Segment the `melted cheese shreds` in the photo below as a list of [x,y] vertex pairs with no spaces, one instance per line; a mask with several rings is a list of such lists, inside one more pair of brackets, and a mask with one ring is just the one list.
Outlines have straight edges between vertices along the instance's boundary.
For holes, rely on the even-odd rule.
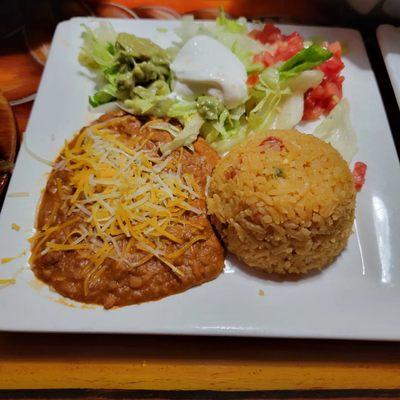
[[[183,149],[177,155],[178,160],[172,155],[160,155],[157,147],[152,143],[135,136],[122,135],[112,129],[113,125],[124,121],[124,117],[97,124],[82,130],[71,144],[66,144],[59,160],[56,164],[57,169],[64,169],[71,172],[70,184],[73,190],[63,192],[63,198],[71,220],[61,225],[51,227],[45,226],[43,231],[39,233],[34,249],[46,242],[47,252],[79,250],[89,252],[90,267],[84,285],[86,293],[90,288],[90,282],[101,274],[106,266],[105,262],[107,258],[121,262],[132,268],[142,265],[155,257],[168,267],[178,276],[182,276],[183,272],[173,264],[173,260],[183,254],[191,245],[200,240],[207,240],[200,234],[204,227],[190,221],[189,217],[203,214],[202,210],[192,205],[193,201],[204,196],[192,175],[182,173],[181,161]],[[73,217],[77,212],[84,223],[67,234],[63,243],[55,243],[51,238],[52,234],[76,221]],[[192,239],[188,241],[178,235],[184,226],[190,226],[195,233]],[[133,262],[131,256],[135,251],[144,254]],[[167,248],[177,249],[167,254]],[[126,237],[131,239],[126,244]]]
[[11,225],[12,229],[18,232],[19,230],[20,232],[21,227],[17,224],[16,223],[12,223]]
[[16,279],[14,278],[8,278],[4,279],[0,279],[0,287],[3,287],[15,284],[16,283]]

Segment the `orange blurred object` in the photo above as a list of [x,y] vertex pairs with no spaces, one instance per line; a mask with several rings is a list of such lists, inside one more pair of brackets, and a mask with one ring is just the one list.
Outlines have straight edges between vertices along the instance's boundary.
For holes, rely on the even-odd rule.
[[[277,0],[273,1],[257,0],[193,0],[189,1],[173,0],[149,0],[145,1],[137,0],[114,0],[109,3],[118,3],[134,10],[144,6],[149,9],[166,8],[175,11],[180,14],[192,13],[199,18],[205,19],[195,14],[205,13],[209,15],[209,18],[213,18],[214,12],[213,10],[217,10],[222,7],[228,13],[233,16],[237,17],[242,15],[250,18],[269,17],[278,17],[300,19],[308,19],[320,16],[319,10],[321,2],[314,0],[303,1],[293,0]],[[87,0],[86,3],[90,6],[99,2],[95,0]],[[151,18],[160,18],[155,16]],[[101,3],[106,3],[106,0]]]
[[43,69],[43,67],[33,58],[25,44],[22,32],[18,33],[5,41],[0,54],[0,88],[8,101],[16,101],[36,93]]
[[15,105],[12,108],[15,118],[18,130],[18,137],[19,141],[22,141],[22,136],[23,132],[25,132],[29,118],[33,105],[33,101],[28,101],[30,102],[25,102],[21,104]]
[[[4,95],[0,91],[0,160],[4,160],[9,162],[13,162],[15,158],[17,141],[16,127],[14,117],[11,109]],[[5,187],[8,181],[9,174],[5,173],[0,173],[0,194]]]

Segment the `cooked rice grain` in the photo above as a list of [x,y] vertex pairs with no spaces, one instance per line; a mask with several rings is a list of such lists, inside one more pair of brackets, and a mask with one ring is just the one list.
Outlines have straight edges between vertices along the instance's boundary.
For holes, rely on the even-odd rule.
[[305,273],[313,269],[320,269],[332,262],[345,246],[352,229],[355,206],[355,193],[352,175],[346,163],[332,146],[311,135],[303,134],[293,130],[287,131],[273,131],[255,134],[243,143],[233,148],[227,156],[220,161],[213,173],[207,201],[208,211],[228,249],[251,267],[259,268],[271,273]]

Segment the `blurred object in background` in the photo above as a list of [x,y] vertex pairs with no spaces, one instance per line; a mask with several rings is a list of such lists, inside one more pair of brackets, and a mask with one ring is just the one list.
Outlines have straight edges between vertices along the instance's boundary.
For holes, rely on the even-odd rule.
[[389,16],[400,19],[400,1],[396,0],[385,0],[382,7],[383,12]]
[[382,2],[382,0],[348,0],[349,5],[357,12],[360,14],[365,15],[371,12],[378,4]]
[[90,7],[94,14],[99,17],[110,18],[138,18],[137,14],[127,7],[121,4],[110,2],[109,3],[102,1],[98,1],[90,4]]
[[14,117],[10,107],[6,99],[0,91],[0,194],[2,193],[8,183],[8,179],[12,171],[16,153],[17,137]]
[[157,6],[140,6],[133,8],[136,14],[141,18],[146,18],[161,19],[165,20],[170,19],[176,19],[182,17],[175,9],[167,7]]
[[376,20],[376,22],[387,23],[396,23],[397,20],[400,19],[400,0],[347,0],[347,2],[354,11],[358,14],[363,17],[367,20]]
[[84,2],[76,0],[38,0],[34,1],[22,0],[0,0],[0,87],[5,97],[11,105],[17,120],[18,132],[22,133],[25,129],[47,57],[54,30],[58,22],[76,16],[95,15]]
[[0,0],[0,38],[6,38],[12,35],[22,29],[23,25],[23,16],[19,1],[10,1]]

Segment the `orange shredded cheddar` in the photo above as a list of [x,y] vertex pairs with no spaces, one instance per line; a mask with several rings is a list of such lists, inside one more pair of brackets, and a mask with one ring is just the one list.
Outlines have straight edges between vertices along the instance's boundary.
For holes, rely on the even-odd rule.
[[21,227],[17,224],[16,223],[12,223],[11,225],[12,229],[16,231],[20,231]]
[[[57,189],[62,195],[65,207],[71,217],[68,222],[53,227],[56,215],[50,215],[48,223],[36,234],[33,251],[45,244],[45,249],[41,252],[68,251],[83,251],[91,263],[85,269],[84,291],[87,294],[93,284],[101,275],[106,267],[108,257],[133,268],[143,265],[154,257],[159,260],[178,276],[183,277],[183,272],[173,264],[173,260],[181,255],[196,242],[207,238],[197,233],[189,242],[179,235],[180,230],[175,227],[187,225],[200,234],[204,227],[191,221],[188,216],[202,215],[203,211],[193,206],[193,200],[201,198],[200,188],[191,174],[181,174],[181,162],[184,150],[180,149],[178,155],[161,156],[157,146],[149,145],[149,138],[144,140],[134,136],[129,138],[112,128],[125,120],[126,116],[95,124],[82,130],[71,144],[66,143],[58,161],[71,175],[70,179],[71,191],[63,189],[61,181],[57,181]],[[61,229],[65,231],[65,238],[62,243],[55,243],[51,236]],[[133,261],[131,254],[139,250],[144,253],[142,257]],[[166,255],[166,250],[172,242],[177,250]],[[121,238],[130,238],[128,244],[121,245]],[[79,221],[79,227],[69,227]]]

